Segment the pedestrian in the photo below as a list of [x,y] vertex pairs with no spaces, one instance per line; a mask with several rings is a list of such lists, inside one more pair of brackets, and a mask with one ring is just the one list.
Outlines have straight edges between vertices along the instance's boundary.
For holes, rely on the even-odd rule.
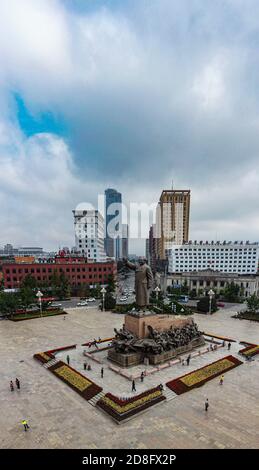
[[69,366],[70,362],[70,358],[68,354],[66,360],[67,358],[67,363]]
[[84,370],[88,369],[87,368],[87,364],[88,363],[84,362]]
[[223,385],[224,379],[224,375],[222,375],[220,379],[220,380],[219,384],[222,385]]
[[104,372],[103,366],[101,369],[101,378],[103,378]]
[[101,340],[102,341],[100,336],[98,340],[100,344]]
[[231,342],[229,342],[228,345],[228,350],[232,349],[231,348]]
[[18,378],[17,377],[15,381],[16,383],[17,389],[20,390],[20,382]]
[[145,381],[144,380],[144,377],[145,375],[143,371],[141,373],[141,382]]
[[205,402],[205,410],[207,413],[209,406],[209,404],[208,397]]
[[14,388],[13,381],[10,381],[10,389],[12,393],[14,390]]
[[87,370],[90,371],[92,370],[90,363],[87,367]]
[[136,391],[135,381],[133,379],[132,381],[132,392],[135,391]]
[[222,346],[225,347],[225,341],[223,339]]
[[64,320],[67,318],[64,316],[63,319]]
[[22,423],[24,427],[24,431],[28,431],[26,430],[30,428],[29,427],[27,420],[23,420]]
[[163,391],[163,384],[160,384],[159,386],[159,390],[162,391]]
[[187,366],[189,366],[191,357],[191,355],[189,354],[186,361]]
[[184,358],[182,361],[182,366],[184,366]]

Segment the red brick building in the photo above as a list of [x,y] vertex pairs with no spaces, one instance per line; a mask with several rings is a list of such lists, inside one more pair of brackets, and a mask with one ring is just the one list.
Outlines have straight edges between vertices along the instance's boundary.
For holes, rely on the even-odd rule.
[[86,259],[88,258],[67,256],[61,255],[49,260],[32,263],[15,263],[11,262],[2,264],[2,270],[4,282],[4,288],[9,289],[18,288],[25,277],[29,275],[33,276],[38,282],[50,281],[52,275],[56,272],[60,275],[62,271],[70,282],[71,286],[77,287],[78,286],[85,285],[106,284],[108,276],[112,274],[116,277],[117,267],[114,261],[102,263],[90,262]]

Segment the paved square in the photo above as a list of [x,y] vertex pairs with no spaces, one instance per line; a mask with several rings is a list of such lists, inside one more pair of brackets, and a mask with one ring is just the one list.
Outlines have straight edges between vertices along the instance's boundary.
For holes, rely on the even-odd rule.
[[[92,406],[33,359],[33,353],[77,343],[79,345],[94,338],[113,336],[113,327],[120,328],[123,322],[123,316],[107,312],[103,313],[94,309],[72,309],[63,321],[63,316],[38,319],[15,323],[7,321],[0,321],[0,343],[1,361],[0,404],[1,408],[0,423],[2,431],[0,448],[217,448],[259,448],[259,396],[258,392],[259,356],[255,356],[254,360],[226,373],[223,387],[219,386],[217,378],[196,389],[157,406],[119,426],[101,411]],[[211,316],[195,315],[199,328],[213,333],[259,344],[259,324],[232,319],[233,310],[222,310]],[[227,348],[220,348],[216,351],[210,352],[191,360],[190,366],[175,365],[146,378],[143,384],[138,380],[136,384],[138,393],[228,355]],[[85,374],[99,385],[103,386],[105,392],[109,391],[119,396],[131,396],[131,382],[109,370],[106,354],[99,352],[96,356],[103,361],[104,379],[100,375],[101,364],[85,359],[93,368]],[[79,348],[58,354],[64,360],[69,353],[71,365],[83,373],[84,348]],[[10,392],[9,382],[17,377],[21,380],[21,391]],[[25,434],[21,422],[22,418],[27,418],[32,428]],[[242,347],[237,343],[233,343],[230,353],[237,357],[237,351]],[[204,413],[204,402],[207,397],[210,402],[209,413]],[[131,368],[134,374],[143,368]]]

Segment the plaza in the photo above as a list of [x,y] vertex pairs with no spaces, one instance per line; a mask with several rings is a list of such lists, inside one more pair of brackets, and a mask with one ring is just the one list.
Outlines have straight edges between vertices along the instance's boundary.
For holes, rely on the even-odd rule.
[[[131,378],[123,377],[109,368],[111,364],[107,359],[107,350],[94,353],[99,362],[84,356],[84,352],[92,349],[81,345],[94,339],[113,337],[113,327],[119,329],[122,325],[124,316],[94,309],[69,309],[65,320],[61,317],[42,318],[15,323],[8,321],[0,321],[1,376],[0,391],[1,408],[0,421],[2,432],[0,448],[144,448],[259,448],[259,411],[258,388],[259,361],[256,355],[253,361],[247,362],[237,353],[242,347],[239,340],[259,344],[259,323],[237,320],[230,317],[237,311],[237,306],[227,309],[223,309],[210,316],[194,314],[194,319],[200,330],[235,339],[229,352],[225,346],[192,358],[189,366],[176,364],[146,376],[143,383],[137,377],[136,382],[137,394],[213,362],[230,354],[242,360],[243,364],[225,374],[224,386],[220,387],[218,377],[202,386],[182,395],[176,395],[164,386],[168,399],[118,426],[109,416],[85,400],[57,378],[32,357],[35,353],[74,344],[78,348],[58,353],[57,358],[65,361],[68,353],[71,366],[102,387],[104,393],[109,392],[121,397],[135,395],[131,390]],[[10,392],[9,382],[17,377],[21,380],[21,391]],[[127,374],[139,376],[143,369],[142,365],[127,369]],[[25,418],[31,427],[28,433],[23,432],[21,421]],[[83,372],[84,361],[91,364],[91,371]],[[208,414],[203,410],[206,397],[210,404]],[[104,377],[101,378],[100,367],[104,367]]]

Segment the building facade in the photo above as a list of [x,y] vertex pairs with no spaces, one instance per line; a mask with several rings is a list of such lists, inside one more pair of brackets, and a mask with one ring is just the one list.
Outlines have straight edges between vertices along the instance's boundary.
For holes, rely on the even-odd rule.
[[19,288],[22,282],[26,276],[30,275],[35,278],[38,282],[50,282],[52,276],[55,272],[59,274],[63,273],[69,281],[71,286],[76,287],[83,285],[87,285],[106,284],[109,275],[116,276],[117,270],[116,263],[112,262],[99,263],[97,262],[89,262],[85,257],[58,256],[51,260],[42,260],[42,262],[28,263],[6,263],[2,265],[2,273],[4,281],[4,288],[7,289]]
[[97,262],[106,262],[106,256],[104,248],[104,220],[102,216],[98,210],[73,210],[74,218],[75,240],[76,247],[76,251],[86,257],[90,260]]
[[229,284],[233,283],[239,286],[243,296],[247,298],[254,294],[259,295],[259,276],[255,275],[247,275],[229,274],[213,271],[208,269],[208,270],[196,272],[189,272],[169,274],[161,276],[161,286],[163,291],[166,292],[167,287],[171,286],[176,288],[182,286],[187,286],[190,291],[195,290],[197,295],[201,294],[204,295],[211,289],[218,294],[226,288]]
[[259,244],[246,242],[201,242],[197,242],[180,245],[171,244],[171,248],[167,250],[168,260],[168,273],[175,273],[199,271],[209,269],[224,273],[249,274],[255,274],[258,272],[259,252]]
[[[161,259],[166,259],[166,252],[173,242],[173,244],[181,245],[189,240],[189,229],[190,207],[190,190],[175,190],[163,190],[160,199],[158,206],[156,225],[157,226],[158,246],[158,257]],[[158,228],[161,230],[159,235]]]
[[105,189],[105,250],[108,256],[117,259],[121,258],[122,246],[121,248],[122,240],[122,195],[116,190],[111,188]]

